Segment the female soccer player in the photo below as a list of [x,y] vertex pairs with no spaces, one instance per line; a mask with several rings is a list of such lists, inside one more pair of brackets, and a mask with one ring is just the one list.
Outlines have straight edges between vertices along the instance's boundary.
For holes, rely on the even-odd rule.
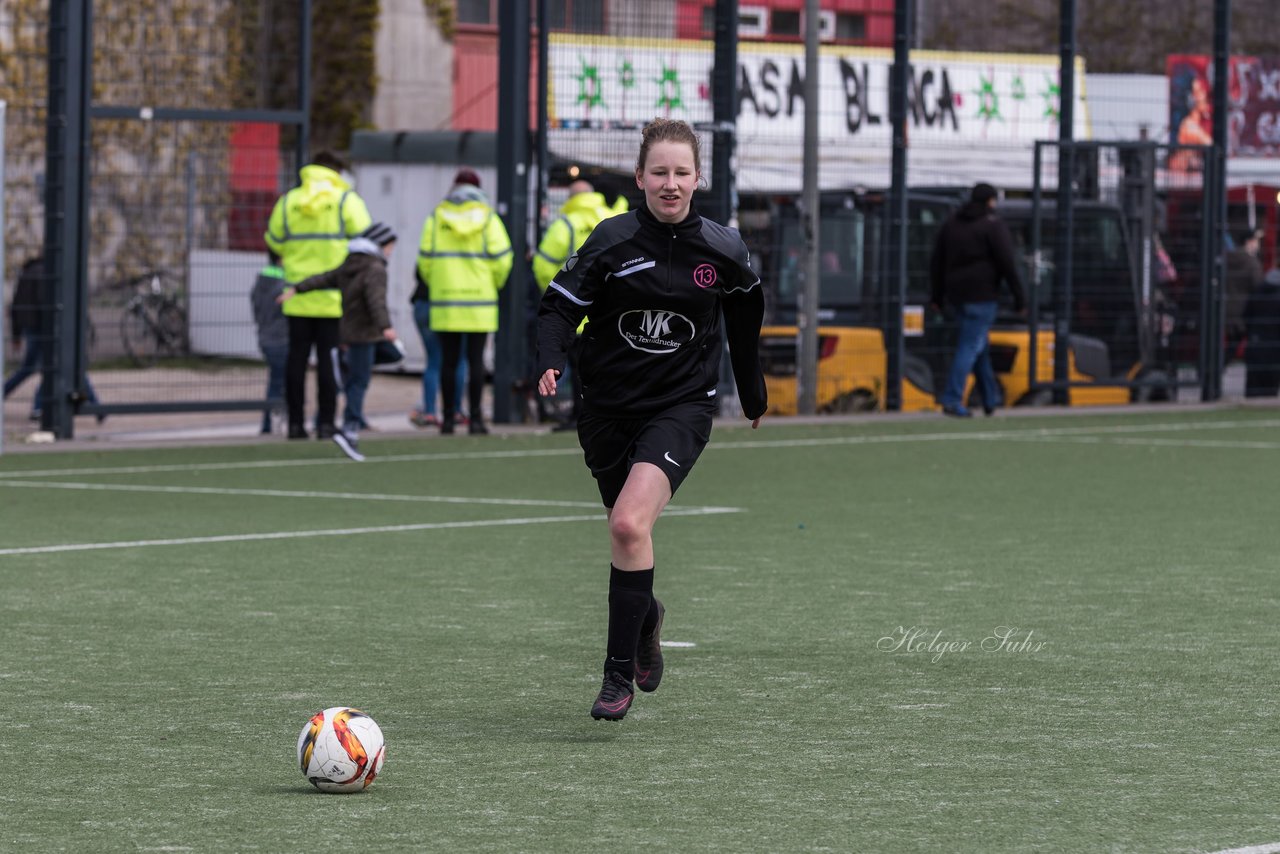
[[768,403],[757,350],[764,307],[758,276],[750,269],[748,252],[738,232],[703,218],[693,209],[692,196],[700,179],[699,140],[683,121],[656,119],[644,128],[635,179],[645,195],[645,206],[602,221],[551,282],[541,301],[538,317],[539,394],[552,396],[581,318],[589,318],[582,335],[579,441],[606,508],[611,542],[608,636],[603,685],[590,711],[595,719],[622,720],[631,705],[635,686],[648,693],[657,689],[664,669],[659,639],[665,609],[653,595],[654,559],[652,527],[710,439],[725,334],[743,412],[756,429]]

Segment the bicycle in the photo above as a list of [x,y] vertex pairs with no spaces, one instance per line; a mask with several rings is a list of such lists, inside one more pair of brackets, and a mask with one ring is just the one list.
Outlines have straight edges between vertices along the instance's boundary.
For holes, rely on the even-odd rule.
[[155,365],[158,359],[185,355],[188,350],[186,310],[176,296],[176,283],[171,275],[163,271],[150,271],[119,283],[119,287],[135,289],[135,293],[125,305],[120,322],[120,332],[125,352],[135,365],[146,367]]

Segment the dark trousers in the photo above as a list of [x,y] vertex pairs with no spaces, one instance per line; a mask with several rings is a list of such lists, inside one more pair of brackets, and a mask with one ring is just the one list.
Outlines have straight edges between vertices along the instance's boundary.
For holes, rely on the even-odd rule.
[[1280,346],[1268,346],[1262,342],[1254,340],[1246,351],[1247,363],[1245,397],[1275,397],[1280,389]]
[[454,401],[458,399],[456,373],[465,339],[469,375],[468,384],[469,416],[472,422],[482,422],[482,400],[485,377],[483,355],[489,334],[483,332],[467,333],[437,331],[442,348],[441,393],[445,419],[455,418]]
[[260,349],[268,366],[268,379],[266,391],[266,399],[268,403],[268,408],[264,408],[261,429],[261,433],[271,433],[272,427],[270,401],[280,399],[284,396],[286,369],[288,354],[288,345],[274,345],[264,346],[260,345]]
[[339,319],[289,316],[289,346],[285,380],[285,393],[290,427],[303,428],[305,421],[305,382],[308,362],[313,346],[317,356],[317,427],[334,427],[336,401],[340,378],[338,359],[339,331]]

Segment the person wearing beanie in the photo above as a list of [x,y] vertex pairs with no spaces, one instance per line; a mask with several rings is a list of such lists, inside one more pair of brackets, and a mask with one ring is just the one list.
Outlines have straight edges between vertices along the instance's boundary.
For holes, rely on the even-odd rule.
[[456,375],[464,341],[469,371],[468,393],[470,412],[469,433],[487,434],[481,408],[485,376],[483,354],[489,335],[498,329],[498,291],[505,285],[514,261],[509,234],[479,185],[480,179],[472,169],[459,169],[450,192],[423,223],[416,269],[429,297],[429,321],[431,330],[438,336],[442,350],[441,385],[443,416],[440,425],[441,434],[452,434],[458,421]]
[[969,200],[945,222],[939,231],[930,261],[931,303],[933,309],[959,319],[958,339],[949,375],[939,401],[945,414],[960,417],[972,416],[963,399],[969,373],[975,374],[984,412],[990,416],[999,401],[999,390],[989,354],[988,335],[997,313],[1001,281],[1005,282],[1011,293],[1015,310],[1021,314],[1024,310],[1024,295],[1008,228],[995,212],[997,192],[991,184],[979,183],[973,187]]
[[[347,163],[328,151],[318,153],[300,172],[300,184],[278,199],[272,211],[264,238],[268,249],[280,257],[286,285],[296,285],[306,279],[338,268],[346,257],[348,241],[365,231],[372,223],[366,204],[346,179]],[[288,318],[289,344],[285,382],[289,439],[305,439],[305,382],[308,363],[313,347],[317,358],[317,438],[330,438],[335,432],[336,395],[340,380],[338,373],[339,319],[342,314],[341,296],[334,288],[312,291],[283,305],[283,314]]]
[[387,306],[387,263],[397,238],[393,229],[384,223],[375,222],[349,242],[347,257],[337,269],[307,279],[286,289],[280,300],[286,303],[296,295],[328,290],[339,292],[341,302],[340,341],[347,354],[347,371],[343,389],[345,397],[342,427],[331,437],[349,457],[359,462],[364,459],[358,450],[359,431],[365,424],[363,402],[370,383],[376,344],[383,340],[395,343],[397,336],[391,323]]

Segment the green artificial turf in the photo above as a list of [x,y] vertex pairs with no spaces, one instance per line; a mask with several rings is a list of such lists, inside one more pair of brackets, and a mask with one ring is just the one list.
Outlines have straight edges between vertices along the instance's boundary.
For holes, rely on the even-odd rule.
[[[658,593],[667,609],[668,664],[661,690],[638,698],[621,724],[589,719],[603,656],[609,542],[594,488],[571,435],[366,441],[367,464],[352,464],[318,443],[0,457],[0,745],[9,782],[0,789],[0,850],[25,851],[840,851],[1203,851],[1280,842],[1275,653],[1280,532],[1280,416],[1265,410],[949,421],[910,419],[718,431],[656,532]],[[304,780],[293,759],[297,734],[312,713],[331,705],[355,705],[375,717],[387,737],[387,764],[375,785],[358,796],[321,795]]]

